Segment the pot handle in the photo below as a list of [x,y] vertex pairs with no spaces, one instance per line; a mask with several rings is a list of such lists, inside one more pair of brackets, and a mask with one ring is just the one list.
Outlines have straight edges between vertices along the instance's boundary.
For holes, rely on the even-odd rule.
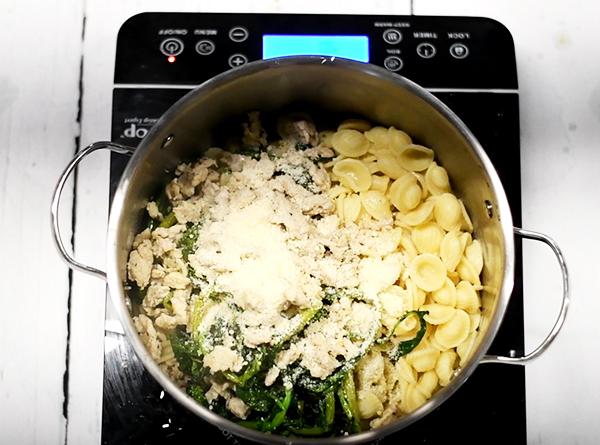
[[71,160],[62,173],[57,183],[52,196],[51,207],[51,220],[53,237],[56,245],[64,261],[68,264],[70,268],[93,275],[106,280],[106,272],[79,262],[65,248],[60,232],[59,221],[58,217],[60,200],[65,183],[73,171],[77,166],[86,156],[95,151],[103,149],[108,149],[123,154],[133,154],[134,148],[110,142],[101,141],[93,143],[82,150]]
[[556,242],[551,238],[544,234],[515,227],[513,229],[515,234],[524,238],[543,242],[550,247],[555,255],[560,267],[562,276],[562,301],[560,311],[552,329],[545,339],[531,352],[520,357],[508,356],[485,355],[479,363],[495,363],[523,365],[539,357],[551,344],[560,331],[564,323],[570,302],[569,281],[567,266],[562,252]]

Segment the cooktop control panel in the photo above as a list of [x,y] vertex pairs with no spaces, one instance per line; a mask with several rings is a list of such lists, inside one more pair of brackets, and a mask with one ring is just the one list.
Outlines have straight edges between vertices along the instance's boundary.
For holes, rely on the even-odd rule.
[[240,67],[252,61],[290,55],[319,55],[345,58],[375,64],[414,80],[429,88],[517,89],[517,81],[513,41],[509,31],[499,22],[485,18],[417,16],[384,16],[272,14],[160,13],[142,13],[131,18],[121,27],[118,38],[114,80],[116,84],[166,84],[195,85],[229,69]]

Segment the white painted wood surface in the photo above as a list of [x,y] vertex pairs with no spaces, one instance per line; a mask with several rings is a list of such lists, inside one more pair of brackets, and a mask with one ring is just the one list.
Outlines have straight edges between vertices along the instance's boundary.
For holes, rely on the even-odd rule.
[[[520,92],[523,223],[525,228],[541,231],[554,236],[564,251],[571,272],[573,303],[565,327],[553,346],[537,361],[526,367],[526,387],[528,442],[538,444],[597,443],[600,436],[600,380],[598,376],[600,361],[600,327],[596,316],[600,311],[600,261],[597,254],[600,250],[600,238],[597,233],[600,216],[600,199],[597,195],[600,185],[600,54],[600,3],[582,0],[537,2],[530,0],[514,0],[502,2],[467,0],[414,0],[414,13],[421,15],[480,15],[498,19],[510,30],[515,41]],[[524,246],[524,290],[526,345],[531,351],[548,332],[559,308],[560,282],[556,263],[548,249],[525,241]]]
[[[12,309],[0,312],[0,443],[62,444],[66,434],[69,444],[100,443],[105,286],[95,278],[74,274],[71,310],[71,334],[68,427],[62,415],[68,285],[67,270],[59,261],[50,239],[47,210],[53,182],[72,154],[78,128],[76,123],[82,19],[86,17],[83,82],[82,145],[110,137],[110,112],[116,36],[120,24],[133,14],[145,11],[293,12],[409,14],[410,1],[377,0],[371,3],[353,0],[344,3],[313,0],[265,0],[220,2],[178,0],[167,3],[156,0],[107,2],[99,0],[35,1],[0,0],[0,46],[3,56],[0,66],[0,228],[2,241],[0,296]],[[593,256],[600,248],[593,229],[600,216],[600,200],[592,194],[600,188],[600,32],[594,22],[600,11],[595,2],[548,0],[543,5],[534,1],[413,0],[415,14],[482,15],[498,19],[510,29],[515,39],[521,96],[523,218],[525,227],[554,235],[564,249],[572,272],[574,302],[565,330],[547,354],[527,369],[528,440],[533,443],[595,443],[600,433],[600,424],[594,417],[600,409],[600,383],[594,373],[600,363],[600,350],[593,340],[600,332],[593,320],[600,309],[599,261]],[[107,207],[108,155],[97,154],[85,162],[80,171],[77,198],[76,255],[92,265],[103,267]],[[525,256],[526,343],[532,348],[549,328],[558,307],[558,271],[549,252],[527,242]],[[68,214],[71,197],[67,193],[63,210]],[[34,277],[29,273],[32,262],[41,273]],[[70,220],[67,214],[63,224],[67,239]]]
[[[15,0],[1,0],[0,5],[0,231],[1,244],[0,267],[3,276],[0,282],[0,422],[0,444],[62,444],[65,436],[65,419],[62,413],[67,324],[68,271],[56,253],[49,231],[50,197],[55,180],[73,154],[78,128],[76,124],[79,74],[78,69],[82,47],[81,34],[82,2],[78,0],[51,0],[43,2]],[[72,195],[67,189],[63,207],[65,238],[69,241]]]

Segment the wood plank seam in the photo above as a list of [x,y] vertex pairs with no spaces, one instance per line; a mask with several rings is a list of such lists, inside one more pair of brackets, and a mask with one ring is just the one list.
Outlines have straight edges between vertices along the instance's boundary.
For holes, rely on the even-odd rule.
[[[65,370],[63,376],[63,416],[65,419],[65,426],[64,445],[67,445],[69,422],[69,377],[70,355],[71,323],[71,305],[73,289],[73,270],[69,267],[68,277],[67,316],[67,331],[65,361]],[[74,157],[81,148],[81,127],[83,91],[84,46],[87,16],[84,8],[82,20],[81,47],[79,69],[77,108],[77,113],[75,122],[76,132],[74,139],[74,148],[73,155]],[[72,190],[71,223],[72,230],[70,241],[72,252],[76,251],[76,226],[77,188],[79,172],[79,168],[77,166],[73,173]]]

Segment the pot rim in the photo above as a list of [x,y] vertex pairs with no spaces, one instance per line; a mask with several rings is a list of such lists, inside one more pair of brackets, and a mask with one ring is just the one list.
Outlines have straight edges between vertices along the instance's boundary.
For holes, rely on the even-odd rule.
[[[505,314],[514,282],[514,266],[515,260],[512,216],[504,189],[495,169],[481,145],[462,120],[442,102],[422,87],[404,77],[374,65],[335,57],[309,56],[290,56],[252,62],[242,67],[227,71],[204,82],[185,95],[167,110],[140,143],[126,166],[117,186],[111,206],[107,234],[107,279],[110,297],[128,338],[144,366],[161,386],[179,403],[204,420],[224,430],[250,440],[265,443],[290,444],[313,444],[322,443],[357,444],[378,439],[402,429],[423,417],[443,403],[468,379],[480,362],[496,335]],[[454,126],[467,141],[484,168],[497,201],[496,212],[504,239],[504,272],[496,308],[485,335],[465,367],[451,380],[450,384],[435,393],[427,402],[411,413],[385,426],[355,434],[325,438],[312,438],[288,437],[256,431],[239,425],[214,413],[198,403],[177,386],[160,368],[147,351],[138,334],[126,303],[123,284],[119,279],[117,239],[120,219],[123,212],[124,199],[135,167],[155,138],[160,134],[162,127],[199,94],[213,90],[243,76],[267,69],[289,66],[327,65],[360,72],[397,85],[415,95],[429,104]]]

